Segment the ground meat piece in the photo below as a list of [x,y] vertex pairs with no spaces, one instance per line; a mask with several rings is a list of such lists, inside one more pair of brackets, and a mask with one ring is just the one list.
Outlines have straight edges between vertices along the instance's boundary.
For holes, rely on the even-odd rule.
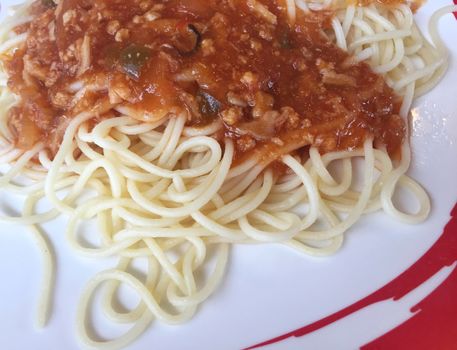
[[322,76],[322,80],[324,84],[342,86],[357,87],[357,82],[355,78],[346,74],[337,73],[335,70],[335,66],[333,63],[329,63],[319,58],[316,61],[316,65],[319,69]]
[[260,117],[268,111],[271,110],[274,104],[274,100],[273,96],[269,94],[262,91],[257,91],[254,98],[254,107],[252,111],[252,115],[255,119]]
[[299,127],[300,123],[300,116],[296,113],[294,109],[290,107],[284,107],[280,109],[280,115],[275,121],[275,129],[279,131],[280,130],[284,127],[284,128],[289,129],[295,129]]
[[107,33],[111,35],[115,35],[118,30],[119,30],[120,26],[120,22],[117,20],[111,20],[113,21],[109,21],[106,27],[106,29]]
[[279,112],[275,111],[266,111],[260,118],[247,122],[240,123],[236,125],[235,130],[237,134],[242,135],[247,135],[251,136],[257,140],[262,141],[266,141],[271,140],[271,138],[275,136],[275,127],[276,119],[280,116]]
[[258,36],[267,41],[271,41],[273,40],[274,26],[269,25],[265,24],[261,24],[260,26],[259,24],[259,29]]
[[77,15],[75,10],[73,9],[66,11],[62,16],[62,18],[64,26],[66,26],[71,23],[72,23],[73,20],[76,19],[76,15]]
[[240,80],[243,84],[245,84],[248,88],[253,89],[258,89],[259,85],[259,79],[258,75],[252,72],[248,71],[243,74]]
[[331,151],[335,149],[337,144],[337,141],[335,137],[336,136],[324,134],[326,135],[319,135],[315,138],[314,142],[314,146],[318,147],[320,152],[322,153],[326,153]]
[[23,149],[28,149],[32,148],[35,144],[39,142],[41,137],[41,133],[39,129],[35,123],[29,119],[23,109],[17,107],[13,107],[9,112],[9,116],[8,123],[11,130],[15,139],[16,146]]
[[233,91],[229,91],[227,94],[227,101],[231,104],[235,106],[244,107],[248,107],[248,103],[246,101],[244,97],[239,94],[238,94]]
[[115,40],[118,42],[122,42],[128,39],[129,37],[129,30],[125,28],[121,28],[123,29],[118,30],[115,35]]
[[48,71],[46,67],[41,65],[38,61],[34,59],[29,55],[25,55],[24,58],[24,71],[31,76],[35,77],[36,78],[41,81],[45,81],[47,77]]
[[219,41],[225,41],[229,34],[229,21],[226,16],[218,12],[210,19],[210,24],[215,33],[215,38]]
[[145,11],[149,9],[152,5],[152,1],[150,0],[144,0],[139,3],[139,8],[140,6],[141,10]]
[[285,143],[283,143],[285,142],[280,139],[282,138],[277,137],[273,137],[271,140],[273,143],[279,146],[284,146]]
[[197,99],[191,94],[183,92],[179,96],[180,100],[183,101],[189,112],[188,115],[188,120],[192,122],[197,122],[202,120],[203,119],[199,106]]
[[234,125],[241,120],[243,116],[243,112],[242,108],[238,106],[234,106],[227,109],[221,112],[221,116],[223,121],[228,125]]
[[276,24],[277,22],[277,17],[271,12],[269,10],[266,6],[259,2],[255,0],[247,0],[247,4],[250,9],[257,15],[266,21],[271,24]]
[[256,146],[256,142],[255,139],[247,135],[244,135],[242,136],[236,140],[237,148],[242,152],[246,152],[252,149]]
[[214,41],[211,39],[206,39],[202,41],[201,46],[203,56],[208,56],[215,53],[216,51],[215,47],[214,46]]
[[51,101],[54,107],[55,107],[59,109],[66,109],[69,104],[72,98],[70,94],[62,91],[58,91],[58,92],[50,94]]

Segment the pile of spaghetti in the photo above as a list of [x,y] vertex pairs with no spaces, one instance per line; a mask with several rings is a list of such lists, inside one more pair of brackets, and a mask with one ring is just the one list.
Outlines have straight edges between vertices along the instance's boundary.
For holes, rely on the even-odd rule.
[[[342,246],[344,234],[364,214],[381,210],[402,222],[417,223],[426,219],[430,209],[428,196],[418,183],[405,175],[410,163],[407,129],[407,119],[413,99],[431,89],[447,70],[447,52],[437,33],[437,20],[454,9],[450,7],[438,12],[430,21],[431,44],[423,38],[412,18],[417,3],[398,1],[359,1],[349,5],[346,1],[266,0],[178,0],[164,1],[142,0],[40,0],[17,7],[0,27],[0,161],[10,167],[0,178],[0,189],[25,198],[21,217],[0,216],[0,221],[26,225],[41,247],[46,268],[39,312],[39,325],[45,325],[54,270],[53,261],[39,225],[62,215],[67,217],[66,236],[74,251],[94,258],[119,257],[119,266],[96,275],[88,284],[80,300],[77,318],[78,333],[84,345],[122,347],[134,340],[156,318],[173,325],[190,319],[200,303],[213,293],[224,274],[230,243],[278,242],[307,254],[322,256],[332,254]],[[114,340],[104,341],[92,339],[86,325],[93,292],[100,287],[103,293],[103,307],[111,320],[133,324],[129,332]],[[391,196],[400,185],[415,194],[421,207],[415,214],[403,213],[394,206]],[[112,301],[122,283],[132,287],[142,299],[136,308],[126,311],[118,311]],[[97,223],[98,245],[91,245],[81,238],[80,224],[92,220]],[[148,265],[144,280],[129,271],[136,259],[147,259]],[[363,184],[356,191],[354,161],[363,163]],[[44,198],[52,208],[39,212],[37,204]],[[210,250],[214,250],[211,273],[207,271]]]

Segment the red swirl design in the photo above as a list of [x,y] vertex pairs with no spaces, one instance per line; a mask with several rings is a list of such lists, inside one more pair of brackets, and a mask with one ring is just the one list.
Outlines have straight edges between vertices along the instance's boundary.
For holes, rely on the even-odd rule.
[[[365,350],[386,349],[394,349],[398,348],[422,350],[437,349],[457,349],[457,284],[457,269],[455,269],[448,278],[434,291],[422,301],[411,309],[412,312],[420,311],[400,326],[361,348]],[[315,331],[373,304],[390,299],[398,300],[418,287],[444,267],[452,265],[457,259],[457,203],[451,213],[451,219],[444,229],[443,233],[436,243],[412,266],[388,284],[365,298],[325,318],[296,330],[245,349],[252,349],[271,344],[293,337],[300,337]]]

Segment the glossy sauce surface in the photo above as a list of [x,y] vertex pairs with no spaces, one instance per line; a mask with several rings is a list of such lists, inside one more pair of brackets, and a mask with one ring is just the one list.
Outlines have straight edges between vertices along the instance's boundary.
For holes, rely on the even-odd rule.
[[[221,123],[222,129],[213,136],[219,139],[230,137],[235,141],[237,157],[244,158],[254,154],[267,161],[310,145],[318,146],[321,152],[359,148],[367,137],[374,137],[376,145],[385,145],[390,153],[397,151],[405,135],[404,121],[398,116],[401,100],[367,64],[354,62],[348,54],[336,47],[324,33],[331,29],[332,13],[324,11],[306,15],[299,13],[295,24],[290,24],[283,3],[271,0],[257,1],[170,0],[166,1],[132,0],[107,0],[91,1],[62,0],[57,8],[47,1],[38,1],[33,6],[34,20],[28,28],[28,38],[26,44],[12,55],[3,59],[10,77],[8,86],[22,98],[22,103],[10,111],[10,125],[16,136],[18,147],[29,148],[39,140],[46,139],[52,152],[58,149],[62,131],[73,116],[109,100],[113,106],[122,106],[135,118],[147,122],[186,112],[188,126],[200,127],[215,122]],[[117,116],[111,112],[107,117]]]

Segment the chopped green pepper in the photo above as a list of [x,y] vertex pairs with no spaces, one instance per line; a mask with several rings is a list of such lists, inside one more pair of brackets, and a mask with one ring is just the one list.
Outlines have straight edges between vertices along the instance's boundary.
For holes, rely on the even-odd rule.
[[41,0],[42,5],[46,6],[44,7],[52,8],[56,6],[56,3],[52,0]]
[[122,49],[122,45],[118,43],[114,43],[104,48],[104,65],[109,69],[113,69],[119,62],[120,57]]
[[290,39],[289,33],[288,31],[284,31],[280,36],[279,39],[279,43],[282,49],[292,49],[293,47],[292,43]]
[[173,39],[173,45],[181,55],[186,56],[190,55],[196,52],[201,42],[201,35],[196,27],[192,24],[188,24],[184,29],[179,31],[179,35]]
[[123,71],[130,76],[135,79],[139,79],[141,74],[141,70],[143,66],[149,58],[151,54],[150,49],[141,45],[131,44],[125,48],[120,52],[119,63]]
[[219,111],[221,107],[221,103],[214,97],[208,93],[200,90],[198,93],[198,98],[200,106],[200,111],[203,115],[207,116],[211,116],[216,115]]

